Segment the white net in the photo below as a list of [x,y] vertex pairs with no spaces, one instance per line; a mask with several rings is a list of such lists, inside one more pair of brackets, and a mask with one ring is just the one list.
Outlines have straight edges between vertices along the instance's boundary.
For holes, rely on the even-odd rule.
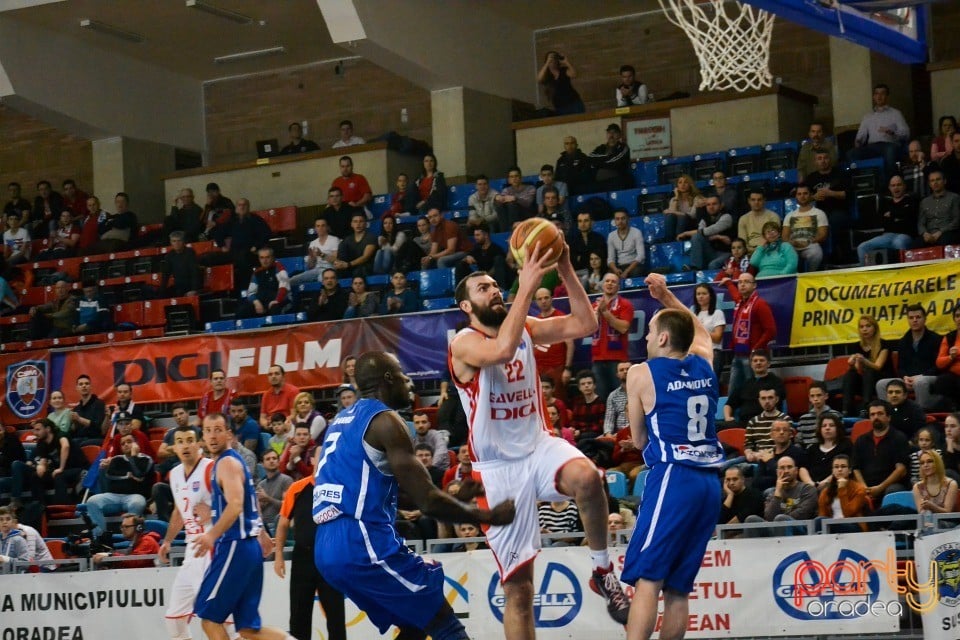
[[700,90],[734,90],[742,92],[771,86],[773,79],[769,69],[769,53],[775,15],[733,0],[658,0],[669,21],[683,29],[690,40],[700,63],[701,79]]

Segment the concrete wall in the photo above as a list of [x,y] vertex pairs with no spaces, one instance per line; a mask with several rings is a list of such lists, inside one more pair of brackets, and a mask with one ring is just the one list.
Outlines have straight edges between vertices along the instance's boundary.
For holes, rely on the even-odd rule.
[[931,72],[931,87],[933,111],[933,120],[931,124],[932,130],[939,135],[938,122],[940,115],[951,115],[960,116],[960,60],[956,67],[938,70]]

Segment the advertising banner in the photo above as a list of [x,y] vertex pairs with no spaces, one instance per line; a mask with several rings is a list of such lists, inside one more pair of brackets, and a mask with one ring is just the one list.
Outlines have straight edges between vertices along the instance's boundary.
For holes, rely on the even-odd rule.
[[916,583],[925,589],[917,598],[916,607],[922,614],[924,640],[957,640],[960,636],[960,536],[956,529],[918,538],[915,543]]
[[644,159],[671,156],[671,128],[670,117],[665,118],[652,118],[629,120],[625,122],[627,144],[630,148],[632,158]]

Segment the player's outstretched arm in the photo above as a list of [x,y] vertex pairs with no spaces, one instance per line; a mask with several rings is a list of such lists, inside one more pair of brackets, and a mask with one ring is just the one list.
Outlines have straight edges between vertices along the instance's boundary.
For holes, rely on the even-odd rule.
[[368,429],[365,439],[369,444],[386,452],[391,469],[401,489],[409,495],[424,514],[448,522],[501,525],[510,523],[514,517],[514,506],[512,501],[506,501],[489,510],[476,508],[459,502],[433,484],[426,469],[415,457],[406,424],[394,412],[384,412],[375,417]]
[[681,303],[667,286],[664,276],[658,273],[652,273],[645,279],[650,295],[657,300],[666,308],[685,312],[694,319],[695,336],[689,351],[692,354],[698,355],[712,362],[713,354],[713,343],[709,333],[691,310]]

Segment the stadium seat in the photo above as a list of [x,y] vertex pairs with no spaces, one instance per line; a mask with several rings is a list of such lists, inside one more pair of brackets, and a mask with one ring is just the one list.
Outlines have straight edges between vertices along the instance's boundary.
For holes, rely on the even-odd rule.
[[893,492],[884,496],[881,506],[884,507],[892,505],[897,505],[909,508],[909,509],[916,510],[916,503],[915,503],[912,491],[900,491],[898,492]]
[[285,257],[279,260],[282,265],[289,275],[294,275],[303,272],[305,269],[305,257],[301,255],[290,257]]
[[785,205],[783,200],[766,200],[766,208],[772,211],[778,215],[782,220],[785,216]]
[[693,157],[693,161],[691,169],[691,174],[695,181],[703,181],[710,180],[714,172],[719,171],[724,171],[726,154],[723,152],[714,152],[710,153],[698,154]]
[[449,186],[449,193],[448,206],[452,209],[466,209],[468,205],[469,197],[476,191],[476,187],[474,183],[467,183],[469,184],[453,185]]
[[681,270],[684,262],[683,247],[684,243],[680,242],[664,242],[666,243],[655,244],[649,247],[649,254],[647,257],[647,263],[650,271],[656,271],[664,273],[668,273]]
[[658,184],[658,170],[659,162],[654,160],[632,163],[631,166],[635,184],[644,187],[651,187]]
[[285,206],[266,210],[254,211],[255,214],[266,222],[274,235],[284,236],[293,233],[297,228],[297,206]]
[[944,258],[944,248],[939,246],[933,246],[916,249],[900,250],[900,261],[905,263],[926,261],[931,260],[939,260]]
[[711,270],[700,270],[696,272],[696,283],[711,283],[719,272],[719,269],[713,269]]
[[684,272],[671,273],[665,275],[665,280],[667,285],[670,286],[686,284],[695,284],[695,273],[692,271],[686,271]]
[[960,245],[946,245],[944,248],[944,257],[948,259],[953,259],[960,258]]
[[796,419],[801,415],[807,412],[809,408],[809,400],[808,396],[809,388],[813,381],[812,377],[806,376],[788,376],[782,380],[786,391],[787,413]]
[[647,188],[643,188],[638,198],[637,207],[637,213],[641,215],[662,213],[668,207],[673,189],[672,185],[664,185]]
[[145,302],[131,302],[127,303],[119,304],[114,308],[114,320],[117,324],[128,323],[138,327],[144,326],[144,316]]
[[628,213],[628,215],[633,216],[637,215],[637,204],[641,189],[627,189],[629,190],[614,191],[609,193],[609,200],[614,209],[624,208]]
[[374,218],[379,218],[391,209],[391,197],[389,194],[375,195],[368,206],[369,209]]
[[88,463],[93,464],[101,452],[101,447],[94,445],[86,445],[82,447],[82,449]]
[[205,291],[220,293],[232,291],[234,285],[233,264],[227,264],[206,268],[204,276],[203,287]]
[[508,245],[511,232],[500,232],[498,233],[491,234],[491,242],[496,245],[500,247],[506,251],[508,250]]
[[856,421],[851,429],[850,436],[851,442],[855,442],[859,437],[872,432],[873,428],[872,420],[867,419],[866,419]]
[[641,218],[643,227],[642,231],[645,243],[649,245],[655,244],[666,240],[665,229],[665,221],[666,219],[664,214],[658,213],[659,214],[645,215]]
[[649,473],[649,469],[644,469],[640,471],[635,479],[631,495],[639,497],[642,497],[645,486],[645,482],[646,478]]
[[601,235],[605,240],[609,234],[614,230],[613,220],[598,220],[593,223],[593,230]]
[[428,311],[445,310],[454,307],[456,303],[455,298],[451,297],[444,297],[424,299],[420,302],[423,310]]
[[743,455],[745,444],[745,429],[740,427],[732,427],[718,431],[717,436],[720,442],[736,450],[738,454]]
[[724,420],[724,414],[723,410],[726,404],[727,404],[728,396],[720,396],[718,399],[716,412],[715,417],[716,420]]
[[236,330],[236,320],[222,320],[220,321],[214,321],[205,323],[204,328],[207,333],[218,333]]
[[627,494],[627,480],[625,474],[619,471],[607,471],[605,476],[610,496],[619,499],[625,497]]
[[620,286],[621,290],[633,290],[647,287],[644,281],[644,277],[632,277],[630,278],[622,279]]
[[448,268],[446,269],[434,269],[421,271],[419,280],[420,288],[420,295],[422,299],[443,297],[452,295],[455,284],[454,279],[454,273],[453,269]]
[[727,152],[728,157],[727,162],[727,172],[731,175],[743,175],[752,173],[760,170],[761,160],[763,149],[760,145],[752,146],[733,148]]
[[664,158],[660,160],[658,171],[658,181],[660,185],[672,185],[682,174],[690,174],[694,156],[680,156],[678,157]]
[[762,163],[762,169],[768,171],[779,171],[793,169],[796,165],[796,158],[798,153],[799,147],[798,143],[794,141],[789,141],[769,144],[763,146]]

